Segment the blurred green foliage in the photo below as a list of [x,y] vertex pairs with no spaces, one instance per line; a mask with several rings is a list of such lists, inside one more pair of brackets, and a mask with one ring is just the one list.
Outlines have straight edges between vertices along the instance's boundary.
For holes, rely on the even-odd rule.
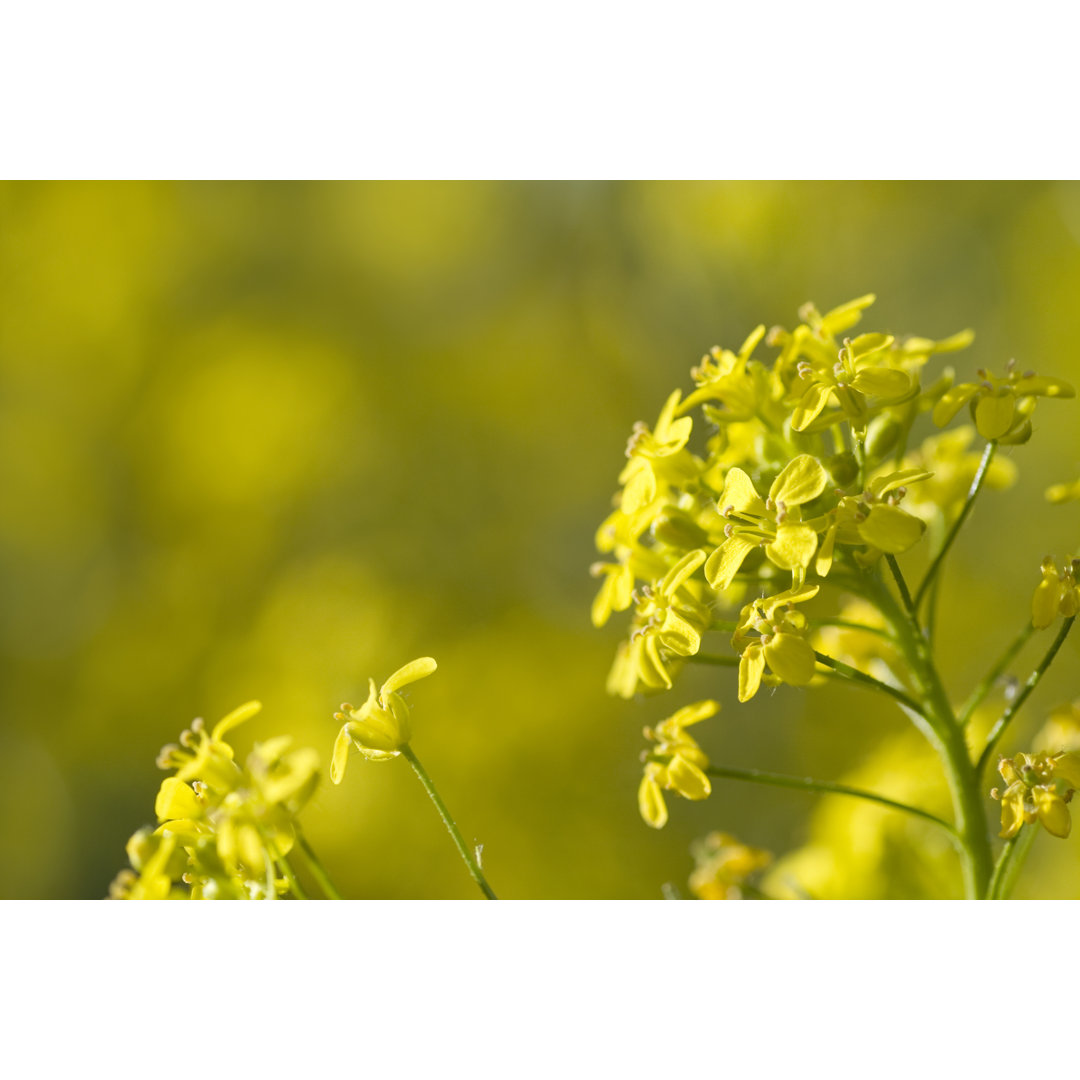
[[[126,837],[152,818],[157,750],[200,714],[212,721],[253,696],[266,706],[238,743],[289,731],[330,759],[335,708],[416,655],[435,655],[440,671],[414,695],[414,744],[505,897],[658,897],[662,881],[686,882],[691,839],[716,828],[781,854],[813,837],[818,863],[823,832],[879,869],[847,872],[848,888],[916,896],[923,873],[844,832],[852,818],[800,794],[719,784],[707,803],[677,805],[663,833],[644,827],[636,809],[641,727],[704,695],[725,703],[700,737],[714,761],[835,777],[859,767],[887,790],[891,771],[882,746],[903,746],[892,772],[921,759],[894,708],[847,688],[775,692],[738,707],[730,670],[689,670],[666,698],[627,703],[606,698],[602,686],[621,627],[590,628],[592,533],[607,511],[632,421],[652,418],[710,345],[736,346],[757,322],[791,324],[805,299],[827,307],[872,290],[880,296],[868,325],[941,337],[972,325],[977,344],[956,361],[960,376],[1008,360],[1080,382],[1080,186],[1073,184],[564,183],[148,184],[53,183],[0,185],[0,897],[99,897],[123,862]],[[1047,507],[1043,488],[1078,475],[1080,428],[1072,408],[1038,418],[1033,443],[1008,451],[1022,469],[1016,489],[986,494],[946,573],[942,664],[955,694],[963,694],[1025,620],[1042,555],[1076,551],[1080,506]],[[356,761],[343,788],[322,787],[306,814],[309,835],[349,896],[470,898],[475,891],[431,807],[405,764],[375,767]],[[1020,896],[1080,891],[1076,839],[1037,843]],[[1074,639],[1012,737],[1017,749],[1048,706],[1079,693]]]

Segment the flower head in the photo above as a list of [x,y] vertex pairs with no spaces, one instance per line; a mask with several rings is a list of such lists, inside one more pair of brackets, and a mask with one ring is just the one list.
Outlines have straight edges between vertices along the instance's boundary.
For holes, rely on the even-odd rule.
[[392,760],[411,739],[410,711],[399,691],[406,686],[430,675],[438,668],[432,657],[421,657],[410,662],[397,670],[377,689],[373,678],[369,680],[369,697],[359,709],[346,703],[334,717],[344,723],[334,744],[330,775],[333,784],[340,784],[344,776],[350,744],[354,745],[367,760],[380,762]]
[[796,686],[805,686],[812,680],[815,670],[815,655],[808,638],[808,620],[795,606],[815,597],[820,586],[810,585],[797,590],[789,590],[771,597],[755,600],[743,608],[731,643],[740,654],[738,699],[741,703],[750,700],[758,691],[767,666],[774,679]]

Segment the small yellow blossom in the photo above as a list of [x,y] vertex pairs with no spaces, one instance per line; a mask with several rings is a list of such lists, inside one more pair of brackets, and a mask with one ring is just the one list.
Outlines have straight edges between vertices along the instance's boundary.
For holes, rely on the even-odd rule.
[[705,772],[709,765],[708,758],[694,739],[684,729],[715,715],[720,707],[716,701],[704,700],[682,708],[653,728],[644,728],[644,735],[657,746],[645,753],[645,768],[638,795],[639,810],[645,822],[654,828],[662,828],[668,820],[668,813],[663,794],[665,790],[674,791],[685,798],[696,801],[707,798],[711,792],[711,784]]
[[727,589],[746,558],[755,548],[762,547],[767,558],[780,569],[792,572],[795,585],[801,583],[817,548],[817,534],[814,528],[802,522],[800,508],[821,495],[828,483],[828,475],[820,462],[810,455],[802,454],[790,461],[775,479],[765,500],[759,496],[750,477],[741,468],[731,468],[717,507],[729,523],[725,531],[727,538],[710,556],[705,565],[706,578],[714,589]]
[[796,686],[807,686],[814,677],[816,662],[813,649],[807,638],[808,624],[806,617],[794,607],[815,597],[820,586],[810,585],[797,590],[789,590],[771,597],[755,600],[742,609],[731,644],[740,654],[738,698],[740,702],[747,702],[757,693],[767,668],[777,680]]
[[1016,835],[1024,824],[1041,823],[1050,834],[1063,839],[1070,834],[1071,820],[1068,804],[1080,782],[1080,754],[1072,752],[1039,752],[1030,754],[1022,753],[1011,759],[1003,757],[999,760],[998,770],[1008,786],[1003,793],[995,788],[990,794],[1002,802],[1000,837],[1010,838]]
[[1077,582],[1077,574],[1080,569],[1080,559],[1074,559],[1059,572],[1052,556],[1047,556],[1041,564],[1042,578],[1035,590],[1032,601],[1032,623],[1038,629],[1043,629],[1051,625],[1058,615],[1068,619],[1080,612],[1080,587]]
[[1017,373],[1015,361],[1008,361],[1004,377],[994,376],[982,369],[977,372],[980,382],[958,384],[945,392],[933,409],[933,421],[939,428],[947,425],[965,404],[969,405],[978,431],[985,439],[1022,442],[1030,435],[1030,422],[1027,418],[1033,408],[1035,397],[1071,398],[1075,396],[1075,389],[1064,380],[1040,376],[1031,371]]
[[695,867],[689,879],[689,889],[699,900],[742,900],[744,887],[751,876],[769,866],[773,859],[769,852],[743,844],[729,833],[713,832],[692,846],[691,850],[695,860]]
[[653,429],[642,423],[635,425],[626,452],[629,460],[619,476],[623,489],[620,506],[624,513],[631,514],[652,502],[664,483],[679,483],[695,474],[694,460],[685,447],[692,431],[693,421],[690,416],[676,417],[682,391],[675,390],[668,398]]
[[373,678],[369,680],[369,697],[359,709],[347,703],[342,705],[342,711],[334,714],[335,719],[342,721],[343,725],[334,744],[330,774],[333,784],[340,784],[344,776],[350,745],[354,745],[367,760],[379,762],[389,761],[398,756],[402,747],[411,739],[410,715],[408,706],[398,691],[407,685],[433,674],[438,666],[432,657],[422,657],[412,661],[396,671],[377,689]]

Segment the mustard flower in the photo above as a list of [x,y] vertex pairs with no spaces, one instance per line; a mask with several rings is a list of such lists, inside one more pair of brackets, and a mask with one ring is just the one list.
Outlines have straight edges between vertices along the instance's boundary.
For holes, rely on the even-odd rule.
[[709,764],[708,758],[694,739],[684,729],[716,714],[720,707],[716,701],[704,700],[682,708],[653,728],[644,728],[644,735],[657,746],[644,753],[645,767],[638,794],[639,810],[645,822],[654,828],[660,829],[667,823],[668,813],[663,793],[667,789],[691,800],[698,801],[707,798],[711,792],[711,784],[705,772]]
[[342,712],[333,714],[343,725],[334,744],[330,774],[333,784],[340,784],[344,776],[350,745],[354,745],[366,760],[380,762],[388,761],[398,756],[402,747],[411,739],[410,715],[408,706],[398,692],[403,687],[435,673],[437,662],[429,656],[413,660],[397,670],[377,689],[373,678],[369,680],[369,697],[359,709],[347,703],[342,705]]
[[1015,836],[1023,825],[1039,823],[1053,836],[1066,839],[1071,829],[1071,819],[1068,804],[1080,782],[1080,754],[1072,752],[1039,752],[1034,754],[1021,753],[1011,759],[1003,757],[999,760],[998,770],[1008,786],[1003,792],[995,788],[991,792],[992,797],[1002,802],[1000,837],[1007,838]]
[[1052,485],[1045,490],[1045,497],[1051,504],[1060,504],[1080,499],[1080,479],[1069,481]]
[[[884,361],[894,338],[883,334],[863,334],[853,340],[845,340],[835,363],[825,366],[802,361],[796,368],[797,379],[792,386],[792,393],[799,399],[790,420],[793,431],[806,431],[819,416],[830,401],[835,401],[844,417],[858,430],[865,429],[869,414],[868,397],[878,398],[881,403],[895,403],[915,394],[918,386],[906,372],[886,365]],[[829,424],[835,422],[835,417],[829,416]]]
[[1047,628],[1059,614],[1065,618],[1074,617],[1080,610],[1080,587],[1077,583],[1077,574],[1080,569],[1080,559],[1074,559],[1059,572],[1052,556],[1047,556],[1041,564],[1042,578],[1035,590],[1032,601],[1032,623],[1038,629]]
[[1023,443],[1030,435],[1030,422],[1027,418],[1033,408],[1035,397],[1070,398],[1075,396],[1075,389],[1064,380],[1036,375],[1033,371],[1017,373],[1015,360],[1010,360],[1006,366],[1006,374],[1002,377],[993,376],[983,369],[978,370],[979,382],[958,384],[943,394],[933,409],[933,422],[940,427],[946,426],[964,405],[969,405],[978,433],[987,439]]
[[691,851],[695,861],[695,867],[689,879],[690,890],[699,900],[742,900],[744,887],[751,876],[769,866],[773,859],[769,852],[743,844],[730,834],[719,832],[712,832],[692,846]]
[[806,617],[794,606],[816,597],[819,586],[811,585],[753,601],[742,609],[732,641],[733,648],[740,652],[738,699],[741,703],[748,701],[757,693],[766,669],[779,681],[796,686],[807,686],[814,677],[816,660],[813,649],[807,638],[808,624]]
[[732,468],[728,473],[718,507],[729,523],[725,530],[727,538],[710,556],[705,565],[705,575],[711,586],[719,590],[727,589],[750,551],[762,546],[767,558],[780,569],[791,571],[795,582],[801,583],[817,547],[817,534],[814,528],[802,522],[800,507],[821,495],[828,483],[828,475],[819,461],[810,455],[802,453],[789,462],[774,480],[766,500],[762,500],[749,476],[740,468]]
[[665,483],[680,483],[692,477],[696,471],[694,459],[685,449],[692,431],[693,421],[689,416],[676,417],[682,391],[675,390],[668,398],[653,429],[640,422],[635,426],[627,447],[628,462],[620,474],[619,481],[623,486],[621,508],[624,513],[631,514],[654,501]]

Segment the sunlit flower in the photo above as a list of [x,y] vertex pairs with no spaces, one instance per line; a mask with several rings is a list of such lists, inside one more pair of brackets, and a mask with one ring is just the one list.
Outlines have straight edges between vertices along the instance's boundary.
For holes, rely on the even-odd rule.
[[333,784],[340,784],[344,776],[350,745],[354,745],[368,761],[384,762],[397,757],[401,749],[411,738],[409,707],[398,692],[407,685],[433,674],[438,666],[432,657],[422,657],[412,661],[396,671],[377,689],[373,678],[369,680],[369,696],[363,705],[357,708],[347,703],[342,705],[342,711],[333,715],[343,723],[334,745],[330,774]]
[[794,582],[800,585],[817,547],[817,534],[813,527],[802,523],[800,507],[820,496],[828,484],[828,475],[820,462],[810,455],[801,454],[788,463],[771,485],[767,499],[762,500],[748,475],[741,468],[731,468],[717,507],[728,521],[727,538],[710,556],[705,565],[705,573],[710,585],[719,590],[727,588],[751,551],[760,546],[769,560],[780,569],[792,572]]
[[779,681],[796,686],[807,686],[814,677],[816,659],[808,638],[808,623],[806,617],[794,606],[816,597],[819,586],[809,585],[797,590],[789,590],[771,597],[755,600],[742,609],[731,644],[740,654],[738,698],[740,702],[748,702],[757,692],[767,669]]

